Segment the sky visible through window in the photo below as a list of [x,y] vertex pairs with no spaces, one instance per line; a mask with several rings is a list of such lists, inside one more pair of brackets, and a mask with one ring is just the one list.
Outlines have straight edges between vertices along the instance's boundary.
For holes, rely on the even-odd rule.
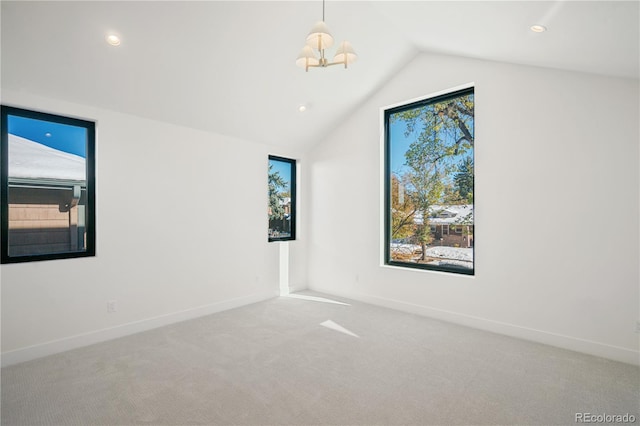
[[396,173],[401,173],[406,168],[404,155],[413,140],[418,136],[420,132],[415,130],[412,134],[405,136],[406,125],[403,121],[397,120],[399,121],[390,121],[391,138],[394,142],[391,146],[391,170]]
[[280,161],[274,160],[269,160],[269,164],[272,166],[271,171],[275,173],[276,171],[284,181],[286,186],[285,192],[286,190],[287,192],[290,185],[291,168],[291,164],[287,162]]
[[[391,150],[390,155],[390,168],[393,173],[400,175],[407,170],[405,155],[411,144],[414,141],[419,137],[423,129],[422,127],[417,127],[410,133],[406,135],[407,126],[405,122],[401,120],[389,120],[390,137],[393,142],[390,146]],[[471,158],[474,156],[472,151],[459,158],[469,157]]]
[[8,133],[39,143],[57,150],[73,154],[81,157],[86,158],[86,147],[87,129],[80,127],[23,117],[8,115]]

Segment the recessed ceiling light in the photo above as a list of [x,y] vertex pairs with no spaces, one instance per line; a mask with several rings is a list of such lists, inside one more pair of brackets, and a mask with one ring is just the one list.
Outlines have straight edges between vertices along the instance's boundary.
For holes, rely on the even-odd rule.
[[530,30],[537,33],[541,33],[546,31],[547,29],[545,26],[536,24],[537,25],[532,25],[530,28]]
[[298,111],[301,112],[301,113],[306,111],[307,109],[308,108],[304,105],[300,105],[298,108]]
[[121,44],[121,40],[120,39],[117,35],[113,34],[109,34],[106,38],[107,43],[108,43],[113,46],[118,46]]
[[46,137],[50,137],[53,135],[49,132],[48,132],[46,133],[45,134]]

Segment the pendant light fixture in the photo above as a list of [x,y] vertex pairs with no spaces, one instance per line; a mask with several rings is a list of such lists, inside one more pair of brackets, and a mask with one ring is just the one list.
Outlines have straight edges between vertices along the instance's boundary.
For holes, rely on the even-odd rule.
[[325,0],[323,0],[323,9],[322,20],[316,23],[309,33],[306,39],[306,44],[299,55],[296,61],[296,65],[300,66],[308,72],[309,68],[325,68],[329,66],[344,64],[345,69],[350,64],[356,61],[357,56],[351,44],[347,41],[341,42],[331,62],[325,57],[325,49],[329,48],[333,45],[334,41],[325,22]]

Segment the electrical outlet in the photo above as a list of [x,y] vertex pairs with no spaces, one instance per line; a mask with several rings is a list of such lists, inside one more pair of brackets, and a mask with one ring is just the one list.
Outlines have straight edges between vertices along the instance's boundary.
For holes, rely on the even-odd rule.
[[117,312],[118,308],[117,301],[115,300],[110,300],[108,301],[107,302],[107,312],[109,313],[113,313]]

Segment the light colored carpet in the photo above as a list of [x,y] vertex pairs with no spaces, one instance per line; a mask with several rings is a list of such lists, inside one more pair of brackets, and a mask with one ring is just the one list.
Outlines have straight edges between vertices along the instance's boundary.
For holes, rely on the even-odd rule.
[[640,372],[637,367],[347,300],[307,292],[303,295],[342,301],[345,305],[298,298],[279,298],[2,369],[2,425],[308,425],[390,425],[473,424],[534,425],[575,424],[575,413],[610,414],[633,414],[640,423]]

